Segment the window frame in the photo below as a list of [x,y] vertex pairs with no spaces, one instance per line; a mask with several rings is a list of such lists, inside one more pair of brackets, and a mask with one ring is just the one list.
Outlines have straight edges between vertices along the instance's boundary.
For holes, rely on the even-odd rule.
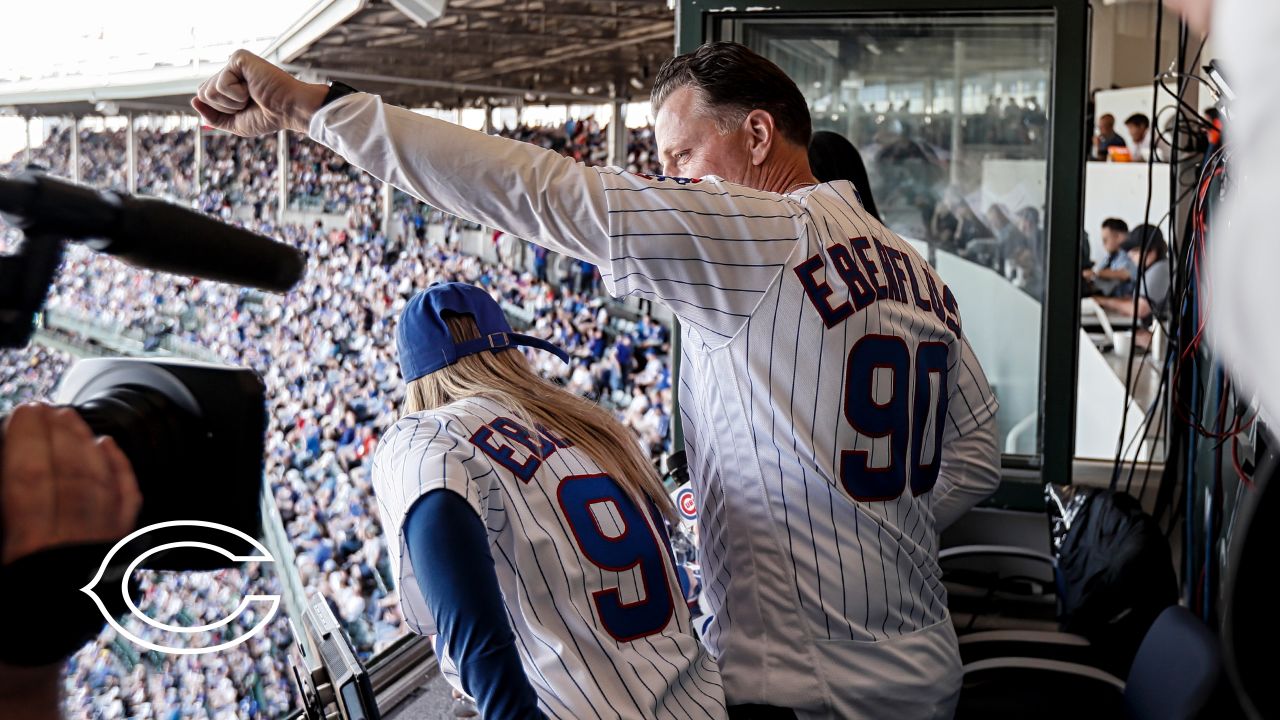
[[1054,20],[1048,155],[1048,192],[1045,210],[1045,294],[1042,307],[1040,349],[1040,409],[1042,420],[1036,441],[1037,453],[1031,456],[1001,455],[1007,481],[1025,484],[1026,471],[1038,471],[1040,483],[1070,484],[1074,459],[1080,300],[1079,246],[1082,238],[1085,125],[1090,36],[1088,2],[1081,0],[827,0],[782,0],[768,11],[740,11],[741,4],[732,0],[676,0],[676,54],[687,52],[704,42],[719,40],[742,40],[744,21],[758,22],[764,18],[811,19],[816,21],[864,17],[937,14],[959,16],[987,13],[1053,12]]

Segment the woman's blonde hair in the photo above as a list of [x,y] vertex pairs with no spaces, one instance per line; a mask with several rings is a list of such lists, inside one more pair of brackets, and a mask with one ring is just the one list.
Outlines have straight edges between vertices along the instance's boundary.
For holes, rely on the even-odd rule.
[[[439,408],[464,398],[475,397],[489,399],[507,409],[531,431],[542,428],[569,440],[613,479],[642,509],[648,499],[668,518],[672,518],[673,508],[658,476],[642,451],[637,437],[603,408],[552,384],[537,375],[519,349],[506,349],[496,353],[486,351],[463,357],[453,364],[410,382],[406,391],[404,414]],[[443,316],[454,341],[460,343],[480,337],[473,317],[445,312]]]

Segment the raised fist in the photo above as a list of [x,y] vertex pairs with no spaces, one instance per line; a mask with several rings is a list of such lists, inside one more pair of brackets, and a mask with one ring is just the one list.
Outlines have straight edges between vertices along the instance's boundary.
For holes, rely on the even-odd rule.
[[320,106],[328,90],[326,85],[304,82],[248,51],[242,49],[234,52],[224,67],[200,86],[191,104],[209,126],[245,137],[257,137],[285,128],[306,134],[311,117]]

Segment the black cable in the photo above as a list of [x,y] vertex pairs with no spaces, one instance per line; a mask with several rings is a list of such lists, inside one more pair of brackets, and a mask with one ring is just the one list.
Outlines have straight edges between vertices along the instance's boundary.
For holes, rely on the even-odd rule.
[[[1165,382],[1166,376],[1162,374],[1161,382],[1157,386],[1157,395],[1153,401],[1140,432],[1130,443],[1130,447],[1137,445],[1135,451],[1141,447],[1141,443],[1152,437],[1158,439],[1161,431],[1164,427],[1164,419],[1167,409],[1163,408],[1163,400],[1162,395],[1166,386]],[[1135,453],[1134,461],[1130,463],[1124,491],[1127,494],[1131,494],[1132,485],[1137,468],[1141,461],[1137,458]],[[1149,452],[1147,458],[1147,474],[1151,470],[1154,458],[1154,452]],[[1153,419],[1156,423],[1154,437],[1151,433]],[[1145,480],[1142,487],[1142,492],[1145,492]]]
[[[1137,451],[1141,448],[1141,444],[1147,437],[1150,431],[1152,420],[1159,412],[1162,402],[1162,392],[1165,382],[1165,374],[1162,370],[1161,380],[1158,384],[1155,395],[1151,403],[1146,409],[1145,416],[1136,434],[1125,446],[1124,455],[1127,459],[1132,449],[1136,455],[1134,461],[1130,466],[1130,472],[1125,487],[1125,493],[1129,492],[1133,476],[1133,469],[1138,463],[1136,456]],[[1164,368],[1169,364],[1165,363]]]
[[[1157,440],[1169,419],[1169,436],[1174,438],[1173,419],[1163,417],[1174,410],[1172,380],[1182,366],[1184,349],[1198,341],[1201,329],[1192,324],[1187,327],[1191,334],[1183,332],[1196,258],[1197,236],[1192,215],[1188,215],[1184,237],[1189,238],[1179,252],[1174,252],[1178,242],[1177,225],[1171,222],[1169,230],[1168,258],[1171,265],[1166,296],[1184,322],[1166,324],[1153,312],[1153,317],[1170,340],[1161,365],[1160,382],[1139,432],[1126,444],[1124,433],[1129,403],[1137,377],[1133,374],[1134,354],[1130,354],[1126,375],[1125,415],[1118,443],[1118,456],[1113,467],[1113,488],[1116,484],[1131,449],[1149,439],[1153,422]],[[1176,70],[1156,74],[1152,129],[1156,148],[1166,145],[1170,148],[1170,192],[1175,198],[1157,224],[1161,225],[1174,214],[1189,194],[1201,188],[1206,178],[1211,178],[1221,163],[1221,154],[1206,156],[1202,162],[1190,165],[1178,162],[1180,153],[1194,151],[1200,146],[1193,140],[1179,142],[1180,136],[1194,136],[1210,126],[1192,106],[1182,99],[1191,80],[1205,82],[1203,78],[1186,72],[1186,55],[1189,33],[1185,23],[1180,23]],[[1150,225],[1150,209],[1152,202],[1154,152],[1148,159],[1148,198],[1144,224]],[[1147,458],[1139,495],[1145,494],[1155,457],[1153,451]],[[1161,119],[1170,108],[1175,112],[1171,130],[1172,138],[1161,129]],[[1124,491],[1130,492],[1140,459],[1135,456],[1128,473]],[[1159,94],[1162,90],[1174,98],[1176,105],[1157,110]],[[1198,387],[1202,382],[1193,356],[1188,364],[1192,367],[1191,379]],[[1204,47],[1203,38],[1191,62],[1193,68],[1198,62]],[[1157,38],[1162,30],[1162,11],[1157,9]],[[1149,347],[1138,360],[1141,366],[1151,357]],[[1176,93],[1164,82],[1171,77],[1177,81]],[[1159,45],[1157,45],[1153,70],[1159,71]],[[1141,253],[1145,258],[1149,238],[1144,235]],[[1166,455],[1171,448],[1166,440]],[[1138,300],[1135,294],[1135,318]],[[1158,420],[1153,415],[1162,412]]]
[[[1197,348],[1210,309],[1206,304],[1198,314],[1193,309],[1203,305],[1202,296],[1208,297],[1208,291],[1194,283],[1203,261],[1209,194],[1226,161],[1225,151],[1220,145],[1205,156],[1199,165],[1200,173],[1196,188],[1198,192],[1187,219],[1186,243],[1183,249],[1177,290],[1181,334],[1175,368],[1182,378],[1179,384],[1171,388],[1171,405],[1178,414],[1170,419],[1170,436],[1179,451],[1170,456],[1182,459],[1183,442],[1192,443],[1195,436],[1216,438],[1219,446],[1248,427],[1237,412],[1230,431],[1206,429],[1199,408],[1184,406],[1184,397],[1210,397],[1205,383],[1213,374],[1201,372],[1199,355],[1193,351]],[[1181,481],[1188,481],[1193,468],[1186,468],[1180,474],[1175,463],[1167,466],[1160,484],[1153,514],[1159,522],[1173,499]],[[1180,492],[1166,532],[1173,533],[1180,512],[1186,512],[1186,492]],[[1192,542],[1184,541],[1184,546],[1191,547]]]
[[[1186,295],[1189,293],[1194,276],[1191,271],[1192,266],[1200,268],[1200,260],[1196,253],[1203,242],[1202,230],[1196,234],[1188,230],[1191,240],[1185,247],[1183,265],[1187,270],[1178,289],[1177,307],[1182,308],[1186,303]],[[1207,195],[1213,179],[1225,163],[1225,153],[1220,149],[1207,158],[1197,186],[1198,190],[1203,189]],[[1186,416],[1186,422],[1201,435],[1210,435],[1200,417],[1199,409],[1182,406],[1175,397],[1174,408]],[[1206,222],[1202,217],[1206,211],[1201,204],[1201,199],[1198,195],[1187,223],[1190,226],[1193,220],[1200,220],[1199,226],[1203,228]],[[1179,356],[1179,363],[1185,362],[1193,368],[1198,368],[1199,357],[1194,354],[1184,359]],[[1201,397],[1205,395],[1207,388],[1202,384],[1196,384]],[[1192,335],[1190,342],[1196,342],[1196,336]],[[1204,327],[1205,321],[1201,321],[1200,327]]]
[[[1185,56],[1185,43],[1181,42],[1186,36],[1186,26],[1183,22],[1180,37],[1180,49],[1178,57],[1178,68],[1176,72],[1162,74],[1158,80],[1160,87],[1172,97],[1177,104],[1174,108],[1175,112],[1175,126],[1180,121],[1199,126],[1202,130],[1214,130],[1214,125],[1201,115],[1198,110],[1185,101],[1182,96],[1186,92],[1185,81],[1194,80],[1213,87],[1207,80],[1195,73],[1187,73],[1183,64]],[[1208,36],[1203,36],[1190,63],[1191,68],[1198,67]],[[1170,91],[1163,81],[1172,75],[1181,83],[1178,94]],[[1163,133],[1160,129],[1160,124],[1153,118],[1153,128],[1157,133],[1157,139],[1163,140]],[[1175,152],[1182,149],[1176,147],[1176,143],[1170,143]],[[1185,115],[1176,111],[1180,109],[1186,111]],[[1194,169],[1195,165],[1187,168]]]
[[1160,127],[1163,123],[1158,119],[1153,125],[1153,130],[1156,134],[1157,144],[1163,143],[1170,146],[1171,151],[1178,152],[1195,152],[1201,148],[1195,142],[1195,135],[1191,134],[1185,145],[1179,146],[1176,139],[1176,128],[1182,128],[1184,132],[1203,128],[1187,121],[1185,114],[1178,108],[1172,105],[1167,105],[1159,111],[1162,117],[1170,111],[1175,113],[1175,121],[1172,125],[1171,130],[1175,130],[1172,135],[1167,135]]
[[[1129,401],[1132,394],[1133,375],[1135,354],[1131,344],[1126,370],[1124,399],[1121,407],[1122,419],[1116,450],[1110,489],[1114,491],[1118,484],[1120,470],[1123,460],[1123,450]],[[1156,117],[1158,108],[1160,68],[1160,52],[1162,40],[1163,12],[1163,3],[1156,3],[1156,28],[1152,75],[1153,79],[1151,117]],[[1154,167],[1155,145],[1153,141],[1147,155],[1147,193],[1144,216],[1144,225],[1149,224],[1154,185]],[[1143,287],[1143,276],[1139,273],[1133,299],[1132,316],[1137,321],[1140,295]],[[1139,258],[1145,258],[1152,233],[1144,232]]]
[[[1187,74],[1185,65],[1186,49],[1189,30],[1185,22],[1181,22],[1179,30],[1179,45],[1176,70],[1174,74],[1178,81],[1178,93],[1172,93],[1164,83],[1162,78],[1159,82],[1161,88],[1172,95],[1179,106],[1187,110],[1187,115],[1176,114],[1173,130],[1173,140],[1170,144],[1172,151],[1171,194],[1179,196],[1170,207],[1170,213],[1174,213],[1181,203],[1184,196],[1178,192],[1182,173],[1178,154],[1181,150],[1177,141],[1180,127],[1179,120],[1189,119],[1208,127],[1212,127],[1201,118],[1198,111],[1183,100],[1189,79],[1203,80],[1193,74]],[[1171,282],[1170,293],[1173,307],[1182,308],[1186,290],[1190,287],[1190,260],[1195,246],[1189,215],[1187,237],[1192,237],[1193,242],[1187,242],[1185,260],[1178,265],[1170,275]],[[1202,38],[1191,61],[1192,68],[1196,67],[1204,49],[1206,38]],[[1186,167],[1191,170],[1204,170],[1205,161]],[[1192,187],[1199,187],[1203,171]],[[1176,242],[1171,238],[1170,249],[1176,246]],[[1171,236],[1176,225],[1170,222]]]
[[[1146,492],[1153,467],[1153,454],[1148,457],[1147,467],[1144,471],[1142,483],[1137,497],[1140,499],[1144,497]],[[1167,407],[1164,412],[1160,414],[1154,437],[1159,438],[1163,430],[1167,430],[1165,426],[1166,419],[1172,415]],[[1165,391],[1162,385],[1161,393]]]

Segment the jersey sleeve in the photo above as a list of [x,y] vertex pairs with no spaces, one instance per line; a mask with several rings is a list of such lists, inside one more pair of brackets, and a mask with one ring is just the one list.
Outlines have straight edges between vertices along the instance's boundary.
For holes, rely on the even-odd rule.
[[462,428],[455,429],[449,417],[431,415],[409,416],[396,423],[380,442],[373,485],[381,507],[388,511],[394,527],[402,527],[404,516],[415,500],[433,490],[446,489],[462,496],[482,519],[485,513],[481,489],[472,479],[467,464],[478,459],[474,449],[465,439]]
[[599,268],[607,290],[616,297],[636,295],[665,303],[681,320],[693,326],[710,345],[729,340],[741,328],[786,267],[789,257],[804,243],[808,228],[804,207],[789,198],[728,183],[714,177],[695,179],[656,177],[619,172],[602,174],[610,252]]
[[683,320],[711,338],[731,336],[741,326],[780,272],[805,229],[801,204],[784,196],[729,184],[714,178],[691,180],[638,175],[615,168],[592,168],[541,147],[477,132],[385,103],[376,95],[355,93],[328,104],[312,117],[309,135],[364,170],[435,207],[490,226],[600,267],[607,290],[616,296],[635,294],[664,302]]
[[941,533],[972,507],[992,494],[998,487],[1000,480],[1000,454],[996,439],[994,418],[978,426],[962,437],[955,438],[943,445],[938,479],[933,492],[934,531]]
[[312,118],[308,135],[363,170],[434,207],[545,246],[553,250],[599,265],[608,254],[604,202],[598,169],[589,168],[555,152],[523,142],[485,134],[383,102],[379,96],[355,92],[322,107]]
[[998,403],[967,339],[962,337],[959,341],[959,356],[949,375],[949,393],[946,423],[943,432],[938,479],[933,492],[933,508],[936,531],[941,532],[972,507],[995,491],[1000,481],[1000,453],[997,440],[996,417]]
[[385,434],[376,451],[372,476],[375,496],[406,620],[416,632],[435,635],[436,629],[408,556],[405,524],[407,515],[419,499],[436,490],[446,490],[461,497],[483,522],[486,518],[488,488],[473,481],[473,470],[467,465],[478,461],[472,447],[452,431],[449,418],[427,415],[403,418]]
[[435,489],[419,499],[407,515],[405,530],[410,563],[439,633],[436,642],[448,648],[448,656],[454,659],[463,690],[476,700],[483,718],[544,718],[538,707],[538,698],[524,670],[502,596],[488,542],[486,529],[459,495]]
[[961,337],[959,341],[959,352],[954,367],[949,374],[953,381],[949,384],[948,415],[943,442],[964,436],[982,424],[992,421],[999,407],[999,403],[991,389],[984,372],[967,338]]

